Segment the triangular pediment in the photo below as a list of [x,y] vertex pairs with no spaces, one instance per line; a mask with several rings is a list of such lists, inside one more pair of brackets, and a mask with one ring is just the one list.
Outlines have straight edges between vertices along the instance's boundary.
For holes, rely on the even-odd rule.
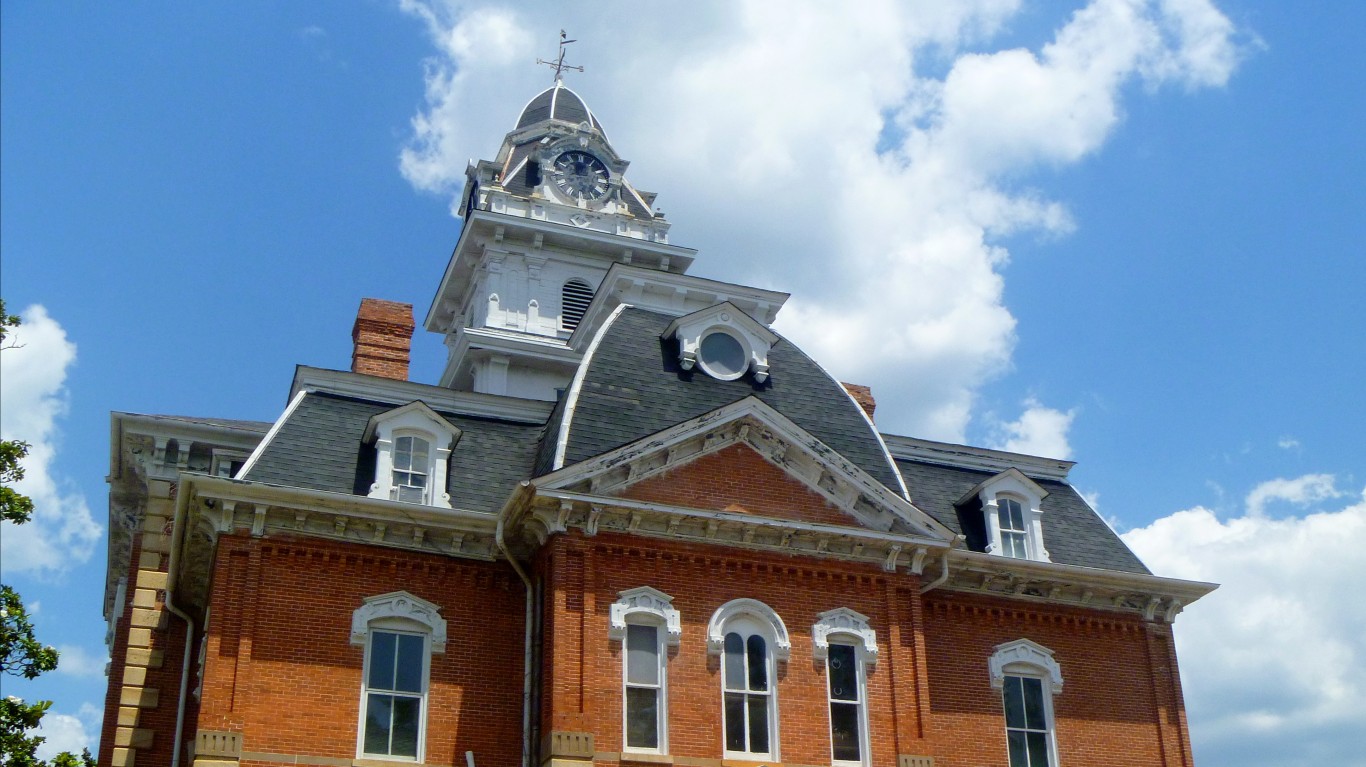
[[[593,458],[550,473],[534,483],[542,490],[559,490],[606,498],[626,498],[669,507],[740,513],[771,519],[857,527],[873,531],[921,536],[943,541],[953,540],[952,532],[756,397],[749,397]],[[785,506],[773,499],[763,500],[765,492],[775,496],[783,492],[791,501]],[[727,462],[742,462],[748,476]]]

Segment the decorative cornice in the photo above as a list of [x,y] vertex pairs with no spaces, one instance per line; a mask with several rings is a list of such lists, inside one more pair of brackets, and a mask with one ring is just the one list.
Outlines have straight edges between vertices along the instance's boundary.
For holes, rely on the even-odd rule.
[[1040,677],[1051,694],[1056,695],[1062,691],[1063,683],[1060,667],[1054,657],[1054,651],[1024,638],[995,646],[996,652],[988,659],[991,685],[998,689],[1003,687],[1005,675],[1008,671],[1017,670],[1022,666],[1029,672]]
[[868,625],[869,618],[851,609],[842,607],[820,613],[812,630],[814,658],[819,661],[827,660],[829,649],[829,637],[834,636],[843,636],[854,639],[860,658],[869,665],[877,664],[879,650],[874,630]]
[[447,635],[447,621],[439,616],[440,607],[405,591],[397,591],[365,598],[363,605],[353,612],[350,640],[351,645],[362,646],[366,643],[372,621],[384,619],[398,619],[415,622],[427,628],[430,633],[431,653],[445,654]]
[[728,602],[718,608],[709,621],[707,629],[707,646],[709,655],[720,655],[724,649],[726,624],[733,618],[740,616],[749,616],[771,627],[773,632],[774,656],[777,660],[787,661],[790,656],[791,648],[790,636],[781,618],[771,607],[760,601],[748,598],[740,598]]
[[1064,481],[1075,462],[1064,460],[914,438],[883,433],[883,438],[894,458],[937,464],[958,468],[976,469],[998,473],[1014,467],[1032,478]]
[[303,366],[298,366],[291,389],[291,398],[300,390],[334,394],[401,406],[418,399],[438,411],[525,423],[543,424],[549,416],[553,403],[487,394],[460,392],[435,386],[347,372]]
[[619,592],[619,599],[610,606],[609,638],[618,641],[625,641],[627,622],[634,616],[644,616],[665,627],[668,645],[678,646],[681,638],[681,617],[679,611],[672,607],[672,597],[648,586],[644,586]]

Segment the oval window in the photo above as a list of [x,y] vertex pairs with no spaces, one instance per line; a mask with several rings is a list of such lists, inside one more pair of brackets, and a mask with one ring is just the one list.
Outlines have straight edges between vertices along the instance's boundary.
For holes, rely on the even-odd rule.
[[707,373],[721,380],[733,380],[743,375],[748,367],[747,355],[743,345],[735,338],[726,332],[714,331],[704,336],[701,341],[699,351],[699,360]]

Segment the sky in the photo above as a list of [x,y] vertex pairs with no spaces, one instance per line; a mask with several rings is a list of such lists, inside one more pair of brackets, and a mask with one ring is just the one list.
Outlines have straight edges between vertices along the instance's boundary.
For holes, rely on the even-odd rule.
[[[635,187],[659,192],[674,243],[699,249],[691,274],[792,292],[775,326],[843,380],[872,385],[883,431],[1075,459],[1072,481],[1156,573],[1224,584],[1177,618],[1176,631],[1195,756],[1204,765],[1366,765],[1357,730],[1366,717],[1366,601],[1351,596],[1366,576],[1366,396],[1366,321],[1360,296],[1366,280],[1365,4],[1258,0],[902,3],[698,2],[678,6],[420,1],[290,4],[247,2],[133,6],[20,3],[0,4],[0,294],[25,323],[0,359],[0,432],[34,444],[23,489],[39,503],[34,523],[0,530],[0,568],[32,608],[41,638],[63,650],[59,670],[32,683],[4,680],[5,693],[57,701],[44,726],[54,748],[94,744],[105,687],[102,615],[110,410],[271,420],[283,409],[295,364],[347,368],[353,316],[363,296],[405,301],[425,313],[460,230],[450,210],[469,158],[490,158],[526,101],[547,85],[559,29],[571,34],[569,83],[601,119]],[[446,357],[439,338],[418,330],[411,377],[435,383]]]

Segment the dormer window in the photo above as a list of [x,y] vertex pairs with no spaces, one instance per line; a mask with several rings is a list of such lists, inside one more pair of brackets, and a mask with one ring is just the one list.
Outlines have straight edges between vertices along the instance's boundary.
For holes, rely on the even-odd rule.
[[1049,492],[1017,470],[1013,468],[985,480],[970,491],[959,501],[960,505],[970,503],[975,499],[980,503],[986,535],[986,552],[1000,556],[1038,561],[1051,561],[1044,545],[1041,504]]
[[709,376],[724,381],[736,380],[751,372],[756,383],[763,383],[769,376],[768,352],[780,338],[765,326],[727,301],[674,320],[664,333],[664,338],[678,341],[678,362],[683,371],[698,367]]
[[368,492],[368,497],[447,508],[451,508],[450,496],[447,492],[447,469],[451,452],[461,433],[459,429],[423,403],[415,402],[372,417],[367,425],[363,440],[373,443],[375,450],[375,479]]

